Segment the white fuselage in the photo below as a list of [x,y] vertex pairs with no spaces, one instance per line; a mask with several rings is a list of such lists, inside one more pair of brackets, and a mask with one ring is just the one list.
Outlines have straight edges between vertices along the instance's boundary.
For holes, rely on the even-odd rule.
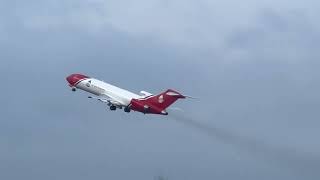
[[75,87],[93,94],[97,96],[106,96],[111,98],[115,100],[120,103],[121,103],[122,106],[128,106],[131,102],[132,99],[138,99],[143,97],[128,91],[112,85],[99,80],[92,78],[88,78],[90,79],[85,79],[80,82]]

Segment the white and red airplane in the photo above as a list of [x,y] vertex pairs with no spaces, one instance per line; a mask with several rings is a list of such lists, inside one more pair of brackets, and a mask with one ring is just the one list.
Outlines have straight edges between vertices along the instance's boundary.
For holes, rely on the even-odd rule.
[[184,99],[188,97],[181,94],[176,91],[170,89],[158,95],[154,95],[145,91],[141,91],[139,95],[133,93],[104,82],[81,74],[72,74],[66,78],[69,84],[73,91],[80,89],[96,95],[96,97],[89,96],[88,98],[93,98],[105,103],[110,106],[110,110],[114,111],[118,108],[121,109],[123,108],[125,112],[129,113],[131,110],[141,112],[145,114],[153,114],[168,115],[167,108],[179,99]]

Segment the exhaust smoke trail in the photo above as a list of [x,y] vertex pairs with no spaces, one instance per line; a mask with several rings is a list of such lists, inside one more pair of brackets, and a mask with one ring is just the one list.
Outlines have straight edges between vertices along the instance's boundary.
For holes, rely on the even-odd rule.
[[309,177],[313,179],[316,177],[320,178],[320,156],[314,156],[309,153],[298,152],[296,149],[292,149],[280,147],[276,147],[259,140],[247,137],[237,135],[222,128],[214,126],[209,126],[193,119],[184,116],[175,112],[171,112],[170,117],[176,121],[190,127],[197,129],[218,141],[222,143],[230,145],[239,150],[241,150],[251,154],[268,162],[283,166],[283,167],[293,171],[294,173],[298,173],[304,177],[304,178]]

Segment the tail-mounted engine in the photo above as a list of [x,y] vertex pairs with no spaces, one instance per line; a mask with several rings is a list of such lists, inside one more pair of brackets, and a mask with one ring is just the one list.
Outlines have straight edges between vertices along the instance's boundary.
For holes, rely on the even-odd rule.
[[168,115],[168,113],[167,112],[156,107],[149,104],[147,104],[147,101],[135,99],[132,99],[130,107],[132,110],[144,113],[145,114],[157,114]]
[[[147,114],[157,114],[168,115],[167,111],[166,113],[166,108],[167,108],[179,99],[183,99],[187,97],[182,95],[176,91],[169,89],[168,90],[158,95],[152,95],[138,99],[132,99],[131,102],[131,106],[130,106],[132,110],[141,112]],[[147,95],[147,92],[143,92],[144,95]]]

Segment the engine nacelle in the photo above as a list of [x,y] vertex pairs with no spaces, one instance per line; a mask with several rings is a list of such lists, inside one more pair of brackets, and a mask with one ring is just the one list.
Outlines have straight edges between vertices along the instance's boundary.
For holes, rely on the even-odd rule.
[[168,113],[164,110],[159,109],[158,107],[154,106],[151,104],[146,103],[146,101],[142,100],[134,99],[133,98],[131,102],[130,109],[131,109],[135,111],[141,112],[145,114],[157,114],[168,115]]
[[146,97],[154,95],[150,93],[145,91],[140,91],[140,95]]
[[142,101],[137,100],[133,99],[131,102],[131,106],[130,107],[132,110],[141,112],[147,114],[145,113],[150,113],[150,107],[142,102]]

